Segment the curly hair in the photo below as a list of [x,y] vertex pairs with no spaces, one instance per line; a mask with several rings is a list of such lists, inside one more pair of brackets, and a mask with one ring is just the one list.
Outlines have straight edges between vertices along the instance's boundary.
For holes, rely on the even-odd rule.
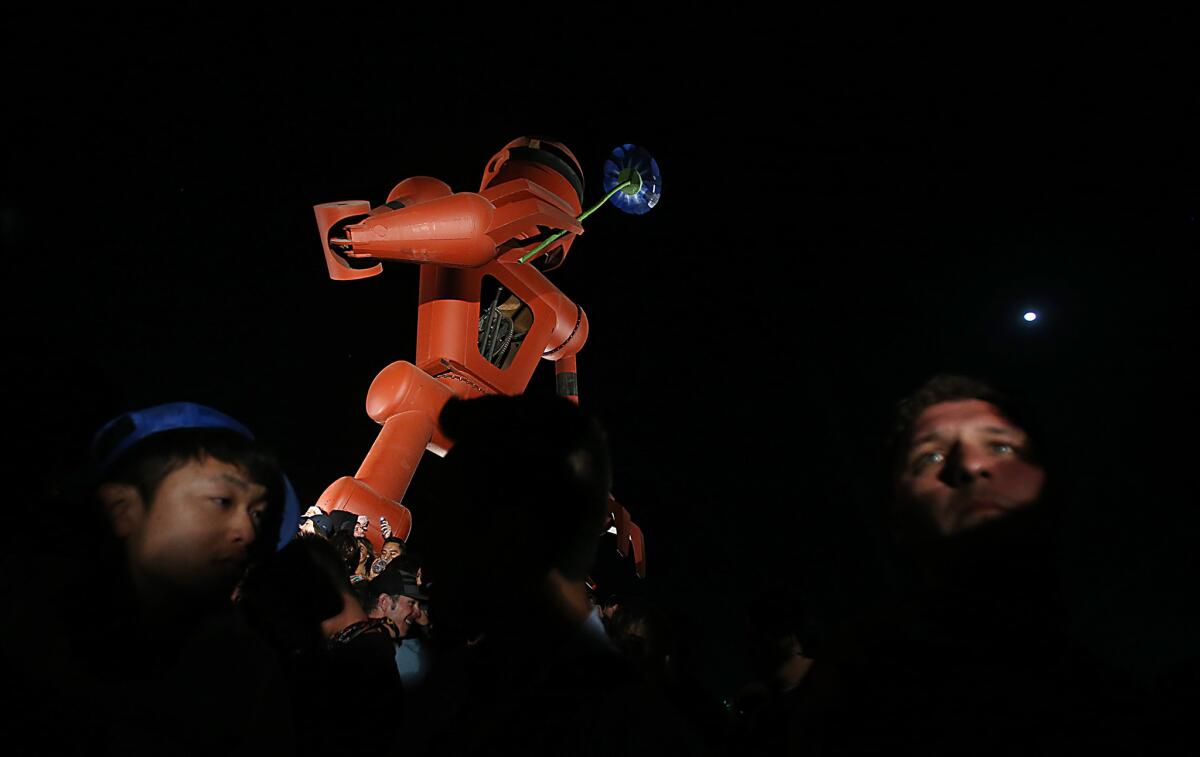
[[1027,415],[1011,397],[999,391],[989,384],[976,378],[955,374],[936,374],[924,382],[916,391],[899,401],[888,443],[889,456],[893,465],[893,476],[897,473],[917,421],[925,410],[940,403],[964,400],[981,400],[992,405],[1008,420],[1025,430],[1031,440],[1028,452],[1032,452],[1032,438]]

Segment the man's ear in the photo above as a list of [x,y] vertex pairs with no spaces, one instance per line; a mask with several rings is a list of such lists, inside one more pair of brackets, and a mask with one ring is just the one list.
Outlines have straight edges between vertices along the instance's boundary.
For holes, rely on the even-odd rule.
[[134,485],[122,483],[108,482],[100,485],[98,492],[99,498],[108,517],[114,533],[120,539],[126,539],[135,531],[145,514],[145,507],[140,494]]

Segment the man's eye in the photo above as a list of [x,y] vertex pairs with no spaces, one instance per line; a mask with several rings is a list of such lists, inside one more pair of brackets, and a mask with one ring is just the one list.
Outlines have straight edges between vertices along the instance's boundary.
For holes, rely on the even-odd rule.
[[1004,442],[995,442],[991,445],[994,452],[1001,454],[1008,454],[1014,452],[1015,448],[1011,444]]
[[212,497],[212,501],[218,505],[222,507],[230,507],[233,503],[233,499],[230,497],[221,497]]
[[945,457],[943,453],[939,451],[930,451],[920,455],[913,460],[912,467],[914,472],[919,472],[931,465],[940,463],[944,461]]
[[256,533],[261,529],[266,517],[266,513],[265,509],[249,510],[249,516],[253,527]]

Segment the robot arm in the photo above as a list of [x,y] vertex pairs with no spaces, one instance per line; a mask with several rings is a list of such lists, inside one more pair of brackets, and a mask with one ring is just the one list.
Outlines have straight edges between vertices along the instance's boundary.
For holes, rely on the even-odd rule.
[[559,360],[555,363],[557,395],[568,399],[578,405],[579,401],[578,376],[575,356],[572,355]]
[[632,549],[636,573],[640,578],[645,578],[645,550],[644,537],[640,528],[632,519],[628,511],[610,494],[609,499],[610,510],[606,525],[611,530],[615,530],[616,534],[618,552],[623,557],[627,557]]
[[355,263],[364,259],[397,260],[460,267],[478,267],[493,259],[514,240],[537,236],[544,230],[582,233],[582,226],[570,212],[571,208],[553,193],[526,179],[516,179],[488,188],[485,193],[452,193],[444,183],[428,177],[413,177],[394,187],[386,204],[370,210],[363,201],[322,204],[315,208],[330,275],[336,279],[354,279],[377,275],[383,269],[377,264],[367,267]]

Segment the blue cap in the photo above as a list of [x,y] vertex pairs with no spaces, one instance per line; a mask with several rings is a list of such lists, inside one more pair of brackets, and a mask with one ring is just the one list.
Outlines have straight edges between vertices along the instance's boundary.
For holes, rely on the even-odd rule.
[[[195,403],[177,402],[164,404],[120,415],[107,423],[97,433],[92,441],[93,466],[96,474],[103,475],[135,444],[153,435],[170,430],[207,428],[231,430],[251,441],[255,438],[247,427],[231,417],[212,408]],[[277,548],[281,548],[289,542],[294,534],[300,513],[298,498],[288,477],[280,472],[284,490],[284,511]]]

